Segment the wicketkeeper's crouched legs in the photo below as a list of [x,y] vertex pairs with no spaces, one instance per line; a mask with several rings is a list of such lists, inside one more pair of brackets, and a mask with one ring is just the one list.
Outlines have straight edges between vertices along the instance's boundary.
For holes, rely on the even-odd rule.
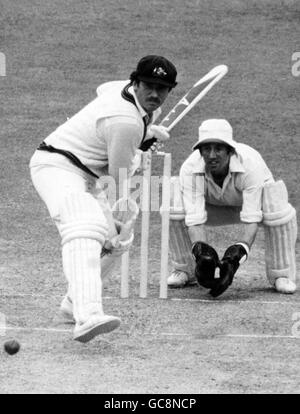
[[178,287],[186,284],[195,282],[194,272],[195,266],[195,262],[191,252],[192,246],[188,232],[187,226],[185,224],[185,215],[179,182],[179,177],[172,177],[171,182],[170,218],[170,246],[171,260],[173,271],[168,280],[169,286]]
[[271,285],[278,291],[282,293],[293,293],[296,289],[296,268],[295,247],[297,236],[297,228],[296,211],[288,202],[288,195],[285,183],[281,180],[276,182],[266,184],[263,191],[263,207],[265,239],[265,253],[266,271],[267,277]]

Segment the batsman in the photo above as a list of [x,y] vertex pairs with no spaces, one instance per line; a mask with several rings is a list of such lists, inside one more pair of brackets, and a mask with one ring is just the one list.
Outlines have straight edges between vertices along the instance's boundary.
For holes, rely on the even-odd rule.
[[[279,293],[290,294],[296,292],[296,270],[295,247],[297,236],[296,212],[289,202],[286,186],[282,180],[276,181],[260,154],[250,146],[236,142],[233,138],[232,128],[228,121],[223,119],[207,119],[199,126],[199,138],[193,147],[193,152],[181,166],[179,177],[172,177],[170,228],[170,246],[172,257],[173,271],[168,279],[168,287],[182,287],[196,282],[208,290],[212,297],[217,297],[227,290],[232,283],[238,269],[248,258],[260,224],[264,226],[265,246],[265,261],[266,275],[272,287]],[[207,226],[214,226],[240,223],[234,239],[221,257],[208,239]]]
[[142,58],[128,80],[111,81],[100,85],[97,90],[97,97],[45,138],[31,158],[30,165],[32,181],[39,195],[46,205],[61,237],[62,263],[69,290],[61,303],[60,309],[62,314],[75,322],[74,339],[80,342],[88,342],[96,336],[116,329],[120,324],[120,319],[116,316],[105,314],[102,305],[102,280],[109,272],[118,257],[128,249],[133,240],[133,229],[138,210],[135,201],[119,200],[112,209],[100,180],[109,177],[116,188],[115,193],[116,197],[127,178],[131,177],[136,167],[136,156],[150,147],[153,139],[163,140],[169,138],[169,134],[163,126],[153,125],[161,112],[161,107],[172,89],[176,86],[177,71],[174,65],[163,56],[150,55]]

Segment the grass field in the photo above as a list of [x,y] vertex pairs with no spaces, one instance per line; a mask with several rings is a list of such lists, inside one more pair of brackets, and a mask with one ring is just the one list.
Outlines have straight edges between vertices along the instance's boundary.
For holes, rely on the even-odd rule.
[[[231,288],[219,300],[210,300],[206,292],[198,288],[170,291],[170,300],[157,300],[160,246],[157,236],[160,230],[159,214],[153,214],[150,241],[151,273],[149,277],[149,298],[143,301],[135,297],[139,276],[138,248],[140,239],[140,221],[131,259],[131,299],[120,301],[118,270],[104,283],[105,309],[123,318],[120,330],[85,345],[72,342],[72,327],[59,319],[57,310],[66,287],[61,268],[59,237],[30,181],[28,163],[37,144],[62,122],[94,97],[97,86],[104,81],[127,78],[141,56],[154,53],[167,56],[178,68],[178,84],[163,109],[165,114],[196,80],[217,64],[228,64],[229,73],[173,131],[172,139],[165,149],[172,152],[174,175],[191,150],[201,121],[209,117],[225,117],[232,123],[236,140],[249,144],[259,150],[277,179],[284,179],[292,202],[299,213],[300,202],[299,181],[299,102],[300,78],[292,75],[292,53],[300,51],[299,36],[300,3],[296,0],[151,0],[83,0],[54,0],[50,2],[39,0],[2,0],[0,19],[0,52],[6,55],[6,77],[0,77],[1,163],[0,186],[1,191],[0,240],[0,312],[5,315],[8,327],[6,336],[0,337],[1,342],[13,336],[21,342],[21,352],[12,357],[0,351],[0,393],[300,393],[300,352],[296,318],[300,311],[299,292],[291,296],[275,294],[269,286],[264,274],[263,235],[260,231],[248,262],[240,270]],[[222,228],[211,232],[212,241],[222,253],[234,237],[234,229]],[[297,248],[298,269],[300,261],[298,239]]]

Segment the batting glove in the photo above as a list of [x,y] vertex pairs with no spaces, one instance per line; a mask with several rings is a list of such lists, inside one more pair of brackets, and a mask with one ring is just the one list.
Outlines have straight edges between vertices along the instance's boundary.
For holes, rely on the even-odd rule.
[[131,168],[130,173],[129,175],[132,176],[136,173],[140,173],[142,168],[141,169],[142,159],[142,150],[138,149],[135,154]]
[[170,140],[170,135],[166,127],[165,127],[161,125],[151,125],[148,129],[147,134],[147,138],[155,138],[159,141],[167,141],[169,138]]
[[114,217],[115,224],[118,234],[109,240],[105,241],[102,251],[102,256],[106,254],[112,254],[117,256],[122,254],[129,249],[133,242],[134,238],[134,228],[135,224],[139,211],[139,209],[135,201],[132,199],[120,198],[114,205],[112,209]]

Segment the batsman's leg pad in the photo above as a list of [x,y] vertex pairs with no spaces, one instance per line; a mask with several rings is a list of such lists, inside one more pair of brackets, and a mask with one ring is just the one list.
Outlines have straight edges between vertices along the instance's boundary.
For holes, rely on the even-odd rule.
[[263,191],[263,219],[265,238],[265,254],[266,272],[268,279],[273,287],[275,284],[275,280],[279,278],[287,278],[296,284],[296,268],[295,247],[297,236],[297,226],[296,211],[288,201],[288,194],[284,181],[280,180],[276,182],[265,184]]
[[83,192],[81,193],[72,193],[66,196],[61,206],[60,213],[60,229],[62,240],[62,252],[64,272],[68,280],[71,287],[72,298],[74,306],[74,316],[77,323],[83,323],[93,314],[103,314],[102,300],[101,264],[100,257],[103,244],[107,235],[108,228],[105,216],[94,197],[88,193]]
[[171,184],[170,215],[170,250],[173,268],[176,270],[184,271],[188,274],[190,279],[192,279],[194,274],[195,262],[191,252],[192,246],[187,227],[185,224],[185,211],[180,188],[179,177],[172,177],[170,182]]
[[60,232],[62,239],[62,244],[63,246],[70,241],[78,239],[92,239],[99,242],[102,246],[104,244],[108,229],[107,222],[104,215],[97,202],[92,195],[86,192],[80,193],[71,193],[65,197],[61,207],[60,216],[61,223]]

